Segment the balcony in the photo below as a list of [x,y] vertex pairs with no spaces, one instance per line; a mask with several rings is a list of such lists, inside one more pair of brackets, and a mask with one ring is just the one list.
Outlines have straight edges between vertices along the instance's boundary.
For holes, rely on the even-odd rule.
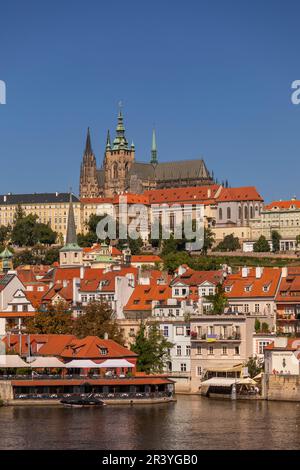
[[241,335],[238,333],[234,333],[230,335],[228,334],[224,335],[220,334],[219,335],[215,334],[200,334],[200,335],[195,332],[191,332],[191,341],[215,342],[233,341],[240,342],[241,340]]

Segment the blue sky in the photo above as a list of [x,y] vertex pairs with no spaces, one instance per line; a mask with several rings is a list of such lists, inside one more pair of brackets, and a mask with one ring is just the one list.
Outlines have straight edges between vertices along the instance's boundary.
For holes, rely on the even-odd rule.
[[127,137],[134,140],[137,160],[150,160],[151,133],[154,123],[156,128],[159,160],[164,161],[203,157],[209,169],[221,180],[228,179],[231,185],[256,185],[266,201],[300,195],[299,183],[300,161],[300,107],[291,103],[291,82],[300,78],[299,25],[300,4],[296,1],[195,0],[107,1],[88,0],[8,1],[0,6],[0,79],[7,83],[7,105],[0,105],[0,193],[13,192],[67,191],[70,186],[78,192],[79,170],[87,126],[91,127],[92,143],[99,165],[102,160],[107,129],[115,130],[118,101],[122,100]]

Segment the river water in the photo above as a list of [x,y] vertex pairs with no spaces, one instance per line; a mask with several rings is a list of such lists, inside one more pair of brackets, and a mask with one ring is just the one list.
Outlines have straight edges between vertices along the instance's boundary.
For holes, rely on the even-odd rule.
[[177,402],[158,405],[112,406],[95,409],[77,409],[53,407],[28,407],[24,406],[0,408],[0,449],[102,449],[106,450],[123,449],[164,450],[179,449],[300,449],[300,404],[283,402],[217,400],[192,396],[178,396]]

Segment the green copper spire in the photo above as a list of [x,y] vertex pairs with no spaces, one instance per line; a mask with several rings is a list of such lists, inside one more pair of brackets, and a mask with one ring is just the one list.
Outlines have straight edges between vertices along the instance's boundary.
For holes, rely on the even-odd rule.
[[126,149],[128,149],[128,143],[125,136],[125,129],[123,121],[123,117],[121,109],[121,105],[120,107],[118,117],[118,122],[116,130],[116,136],[113,143],[113,150],[117,150],[121,148]]
[[152,138],[152,144],[151,155],[151,159],[150,163],[154,165],[158,164],[157,155],[156,138],[155,129],[153,129]]

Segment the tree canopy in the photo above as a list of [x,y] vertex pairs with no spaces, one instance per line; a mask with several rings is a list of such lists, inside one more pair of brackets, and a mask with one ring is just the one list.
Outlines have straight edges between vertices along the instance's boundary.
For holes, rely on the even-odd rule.
[[57,233],[52,230],[49,224],[46,224],[38,222],[38,216],[33,214],[25,215],[22,207],[18,206],[14,218],[14,222],[12,230],[10,235],[12,243],[20,247],[31,247],[39,243],[50,245],[54,244],[57,237]]
[[165,365],[169,358],[169,350],[173,347],[173,343],[169,342],[161,333],[158,325],[152,325],[147,328],[145,324],[141,323],[140,327],[135,337],[135,342],[131,346],[131,350],[138,354],[137,365],[137,370],[146,373],[161,373],[164,369]]
[[216,288],[216,293],[212,295],[207,296],[206,299],[207,300],[212,304],[212,313],[219,314],[220,314],[224,313],[224,309],[228,304],[228,300],[225,294],[224,288],[223,288],[221,284],[218,284]]
[[68,305],[64,302],[60,302],[54,305],[50,303],[45,311],[38,312],[35,316],[26,321],[26,332],[32,334],[73,334],[73,322],[70,311],[68,309]]
[[258,242],[254,243],[253,248],[254,252],[268,252],[270,251],[270,247],[268,242],[264,236],[262,234],[257,241]]
[[235,235],[231,234],[230,235],[226,235],[222,241],[215,247],[214,251],[229,252],[236,251],[240,249],[241,248],[238,237],[234,237],[234,236]]

